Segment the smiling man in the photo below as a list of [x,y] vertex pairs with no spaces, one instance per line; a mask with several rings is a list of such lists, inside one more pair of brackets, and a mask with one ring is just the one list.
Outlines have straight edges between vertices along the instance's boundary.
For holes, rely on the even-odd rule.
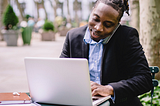
[[110,6],[103,3],[99,3],[96,7],[92,12],[89,19],[89,28],[91,36],[91,37],[93,40],[98,42],[99,40],[104,39],[110,35],[111,35],[114,29],[115,29],[119,22],[118,17],[119,19],[119,13],[114,9]]
[[148,64],[142,47],[139,41],[139,36],[137,30],[133,28],[123,25],[119,23],[124,12],[128,13],[129,9],[128,4],[128,0],[97,0],[93,9],[90,15],[88,25],[68,31],[62,52],[60,56],[62,58],[87,58],[89,63],[89,68],[91,84],[92,96],[97,95],[106,96],[111,95],[113,103],[111,103],[111,106],[142,106],[137,96],[144,93],[149,91],[152,87],[152,83],[151,76]]

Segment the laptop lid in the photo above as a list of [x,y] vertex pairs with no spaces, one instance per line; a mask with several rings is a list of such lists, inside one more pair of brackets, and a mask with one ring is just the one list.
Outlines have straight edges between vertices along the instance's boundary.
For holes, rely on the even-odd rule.
[[32,57],[27,57],[23,60],[25,60],[25,64],[28,81],[30,94],[33,101],[43,103],[58,104],[73,105],[88,106],[92,106],[92,100],[90,84],[90,79],[87,59],[67,58],[52,58]]

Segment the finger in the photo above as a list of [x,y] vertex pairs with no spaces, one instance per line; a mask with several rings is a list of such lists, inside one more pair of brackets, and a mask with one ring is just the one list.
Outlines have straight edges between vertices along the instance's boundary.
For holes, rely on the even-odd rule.
[[91,86],[99,86],[99,84],[95,82],[91,81],[90,82]]
[[93,83],[93,81],[90,81],[90,83]]
[[91,86],[95,85],[95,82],[91,81],[90,82]]
[[92,96],[98,95],[98,89],[94,89],[92,92]]
[[92,92],[93,90],[99,88],[96,86],[91,86],[91,88]]

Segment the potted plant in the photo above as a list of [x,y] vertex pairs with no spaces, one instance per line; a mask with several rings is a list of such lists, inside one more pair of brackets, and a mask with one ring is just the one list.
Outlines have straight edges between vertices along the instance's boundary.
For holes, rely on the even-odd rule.
[[33,26],[28,26],[26,21],[22,21],[20,25],[21,26],[21,30],[20,30],[22,35],[23,45],[27,44],[30,45],[32,34]]
[[31,40],[32,36],[32,32],[34,27],[35,21],[34,23],[34,18],[32,16],[28,15],[26,15],[26,20],[28,21],[22,21],[20,24],[21,28],[20,29],[22,37],[23,43],[23,45],[27,45],[26,44],[30,45]]
[[5,11],[3,17],[3,21],[2,19],[4,26],[5,24],[5,28],[6,29],[2,30],[3,37],[4,35],[4,39],[7,43],[7,46],[17,46],[18,33],[19,33],[16,26],[19,21],[18,18],[13,10],[12,6],[10,5],[8,5]]
[[54,28],[53,22],[46,20],[42,28],[43,30],[42,34],[41,32],[42,37],[42,41],[55,41],[55,37]]
[[[67,32],[71,29],[71,23],[67,23],[67,19],[65,18],[62,19],[64,20],[60,20],[56,23],[59,23],[59,31],[58,31],[61,37],[62,36],[66,36]],[[57,21],[57,20],[56,19],[56,21]]]

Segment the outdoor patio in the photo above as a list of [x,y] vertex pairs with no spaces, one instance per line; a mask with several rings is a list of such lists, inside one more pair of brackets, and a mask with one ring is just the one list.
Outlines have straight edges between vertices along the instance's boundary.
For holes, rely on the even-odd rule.
[[27,78],[25,70],[24,59],[24,57],[56,57],[58,58],[61,52],[65,36],[59,36],[59,34],[56,34],[56,41],[41,41],[41,37],[40,34],[36,33],[33,32],[32,36],[31,45],[23,45],[23,41],[22,40],[21,35],[19,35],[18,44],[18,46],[6,46],[6,42],[4,41],[0,41],[0,92],[12,92],[16,91],[21,92],[27,92],[29,91],[28,86]]

